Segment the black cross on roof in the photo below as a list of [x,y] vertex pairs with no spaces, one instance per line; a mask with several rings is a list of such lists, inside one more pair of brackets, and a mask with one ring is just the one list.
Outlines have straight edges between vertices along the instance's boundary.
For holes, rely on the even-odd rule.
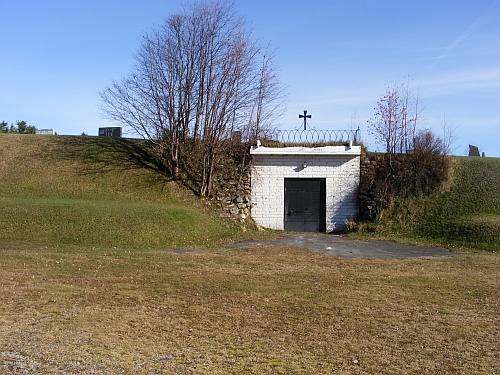
[[307,126],[307,118],[311,118],[312,117],[311,115],[307,115],[307,110],[304,110],[304,114],[302,115],[299,114],[299,118],[303,118],[304,120],[304,129],[302,130],[306,130]]

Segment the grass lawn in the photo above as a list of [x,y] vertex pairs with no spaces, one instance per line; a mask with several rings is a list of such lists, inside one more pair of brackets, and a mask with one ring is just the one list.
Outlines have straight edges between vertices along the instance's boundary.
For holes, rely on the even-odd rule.
[[214,248],[185,254],[156,250],[133,250],[109,247],[93,248],[73,245],[49,247],[0,242],[0,372],[8,374],[118,374],[425,374],[498,374],[500,370],[500,271],[498,253],[459,254],[451,258],[401,260],[339,259],[300,249],[263,247],[239,249]]

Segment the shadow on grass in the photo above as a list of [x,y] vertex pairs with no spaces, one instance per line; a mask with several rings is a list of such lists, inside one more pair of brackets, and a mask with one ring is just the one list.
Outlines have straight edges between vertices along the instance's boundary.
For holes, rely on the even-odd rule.
[[146,169],[163,175],[167,175],[165,167],[154,154],[148,144],[145,140],[110,137],[71,136],[69,137],[62,137],[62,146],[54,150],[56,154],[54,156],[68,162],[75,161],[81,162],[84,167],[76,172],[82,174],[94,174],[113,171],[126,171],[136,169]]

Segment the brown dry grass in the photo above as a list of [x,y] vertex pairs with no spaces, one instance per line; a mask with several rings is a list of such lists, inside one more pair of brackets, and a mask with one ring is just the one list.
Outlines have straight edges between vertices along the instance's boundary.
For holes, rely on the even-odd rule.
[[156,251],[132,251],[116,249],[42,248],[1,244],[0,249],[0,372],[12,374],[116,374],[380,374],[496,374],[500,373],[499,342],[500,272],[498,254],[481,253],[458,255],[450,259],[376,260],[350,260],[328,257],[302,249],[265,247],[234,250],[218,248],[184,254]]

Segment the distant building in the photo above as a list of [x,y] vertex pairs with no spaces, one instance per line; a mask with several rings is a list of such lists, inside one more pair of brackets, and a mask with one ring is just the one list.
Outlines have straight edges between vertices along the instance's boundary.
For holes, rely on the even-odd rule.
[[55,135],[55,131],[52,129],[36,129],[35,132],[35,134],[42,135]]
[[122,137],[122,128],[120,127],[106,127],[104,128],[99,128],[99,136],[116,137]]

